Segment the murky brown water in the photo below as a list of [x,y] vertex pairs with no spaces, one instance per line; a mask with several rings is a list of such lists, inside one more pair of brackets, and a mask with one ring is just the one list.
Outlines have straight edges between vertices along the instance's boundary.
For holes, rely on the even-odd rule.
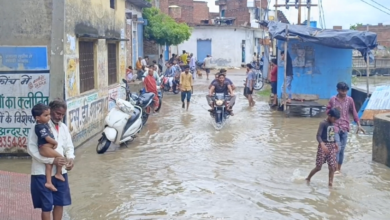
[[[351,135],[346,150],[345,164],[343,168],[344,175],[335,177],[334,189],[329,190],[327,186],[327,166],[313,178],[310,186],[306,185],[304,179],[315,165],[315,157],[317,146],[315,135],[318,124],[322,118],[287,118],[279,112],[271,112],[266,102],[258,98],[256,108],[250,109],[240,91],[235,110],[235,116],[231,118],[230,123],[220,131],[216,131],[211,124],[204,96],[206,92],[205,79],[200,79],[195,88],[192,105],[189,112],[182,111],[179,96],[165,95],[161,114],[150,119],[140,137],[127,148],[103,155],[97,155],[95,151],[96,139],[76,151],[76,165],[70,176],[73,204],[67,210],[68,218],[73,220],[156,219],[335,219],[389,219],[390,213],[388,206],[390,202],[390,169],[371,161],[371,136]],[[14,171],[29,172],[29,160],[1,160],[0,167]],[[240,86],[242,76],[230,76]]]

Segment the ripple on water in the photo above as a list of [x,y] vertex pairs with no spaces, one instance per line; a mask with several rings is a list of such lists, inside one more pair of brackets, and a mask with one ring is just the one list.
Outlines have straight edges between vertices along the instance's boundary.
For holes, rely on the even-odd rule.
[[[390,170],[386,167],[371,161],[371,137],[351,133],[347,147],[343,175],[335,177],[333,190],[327,189],[328,169],[325,164],[320,172],[314,176],[309,187],[305,182],[306,176],[315,165],[315,157],[318,144],[315,137],[319,122],[324,118],[285,117],[281,112],[270,111],[266,102],[259,99],[253,109],[247,108],[247,103],[241,94],[242,88],[237,91],[238,100],[234,108],[235,114],[221,131],[216,131],[211,124],[203,92],[207,90],[198,86],[195,90],[193,101],[188,112],[182,110],[179,95],[165,95],[161,114],[151,117],[146,126],[137,139],[126,148],[103,155],[97,155],[94,149],[96,142],[77,151],[76,167],[70,174],[73,205],[66,210],[72,220],[93,219],[220,219],[224,218],[239,219],[385,219],[390,215],[390,211],[387,207],[390,201]],[[232,75],[233,80],[240,79]]]

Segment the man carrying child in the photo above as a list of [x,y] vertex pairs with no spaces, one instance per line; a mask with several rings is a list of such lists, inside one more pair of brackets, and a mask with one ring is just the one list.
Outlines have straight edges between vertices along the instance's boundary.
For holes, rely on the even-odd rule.
[[[74,154],[74,147],[68,127],[62,121],[66,113],[67,107],[66,103],[61,100],[56,100],[49,103],[49,109],[40,103],[39,106],[34,106],[34,110],[33,114],[37,121],[37,135],[34,129],[29,133],[27,151],[32,156],[31,177],[31,192],[34,208],[38,208],[42,210],[42,220],[50,220],[52,215],[54,220],[61,220],[63,215],[63,207],[71,204],[71,198],[68,180],[67,172],[73,168],[75,155]],[[46,167],[53,167],[50,175],[57,174],[48,179],[46,177],[47,172]],[[61,168],[61,172],[57,172],[57,167]],[[53,187],[46,184],[50,181]]]

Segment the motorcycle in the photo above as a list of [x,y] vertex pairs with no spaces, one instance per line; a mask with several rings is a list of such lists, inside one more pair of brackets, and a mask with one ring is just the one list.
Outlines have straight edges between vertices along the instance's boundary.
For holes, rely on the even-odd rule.
[[[257,69],[254,69],[255,73],[256,73],[255,78],[255,83],[253,89],[256,90],[261,90],[263,88],[265,80],[263,79],[261,70]],[[247,80],[243,80],[244,84],[246,81]]]
[[124,143],[126,144],[136,138],[136,134],[140,132],[143,126],[142,123],[142,109],[138,106],[133,106],[130,102],[120,99],[115,100],[111,99],[115,101],[116,106],[110,110],[108,114],[105,119],[105,127],[102,133],[102,137],[98,140],[98,144],[96,150],[99,155],[105,153],[112,143],[119,145]]
[[214,108],[213,113],[212,111],[211,116],[215,118],[216,127],[218,128],[222,128],[226,121],[230,116],[230,114],[228,110],[228,101],[229,96],[224,94],[225,93],[216,93],[214,96],[214,100],[213,104]]
[[[126,86],[124,87],[126,90],[126,101],[130,102],[132,105],[140,107],[142,111],[142,125],[144,126],[146,123],[148,119],[150,112],[150,106],[152,105],[155,94],[153,93],[142,93],[141,90],[139,95],[131,93],[129,86],[126,81],[125,79],[121,80],[124,82]],[[160,105],[159,105],[160,107],[162,106]]]
[[[171,86],[169,84],[169,77],[164,76],[161,81],[161,90],[167,92],[171,90]],[[174,94],[178,94],[180,91],[178,84],[179,86],[179,82],[175,77],[173,80],[172,86],[172,90]]]

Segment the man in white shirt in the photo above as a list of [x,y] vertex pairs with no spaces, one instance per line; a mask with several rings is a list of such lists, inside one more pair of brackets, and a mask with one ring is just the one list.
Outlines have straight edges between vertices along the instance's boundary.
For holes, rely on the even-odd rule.
[[196,73],[195,75],[196,69],[196,60],[192,52],[190,55],[190,64],[189,62],[190,71],[193,77],[194,80],[196,75]]
[[[62,122],[64,116],[65,116],[67,107],[65,102],[61,100],[56,100],[49,103],[51,119],[49,124],[55,139],[59,143],[55,150],[65,156],[61,158],[48,158],[44,157],[39,154],[37,137],[33,129],[29,133],[27,151],[32,156],[31,177],[31,192],[34,208],[40,208],[42,211],[42,220],[51,220],[51,214],[53,211],[53,220],[61,220],[63,215],[63,207],[66,206],[71,205],[71,198],[68,180],[67,171],[69,171],[73,168],[75,155],[74,154],[74,147],[68,127]],[[62,173],[65,179],[64,182],[52,177],[52,182],[58,191],[54,192],[45,187],[46,178],[45,175],[45,164],[54,164],[52,174],[56,174],[56,166],[63,166]]]
[[141,60],[141,63],[144,68],[146,68],[148,65],[149,57],[147,56],[145,56],[144,59]]
[[204,67],[206,72],[207,80],[209,79],[210,68],[211,60],[211,56],[209,55],[208,54],[204,60],[204,62],[203,67]]

